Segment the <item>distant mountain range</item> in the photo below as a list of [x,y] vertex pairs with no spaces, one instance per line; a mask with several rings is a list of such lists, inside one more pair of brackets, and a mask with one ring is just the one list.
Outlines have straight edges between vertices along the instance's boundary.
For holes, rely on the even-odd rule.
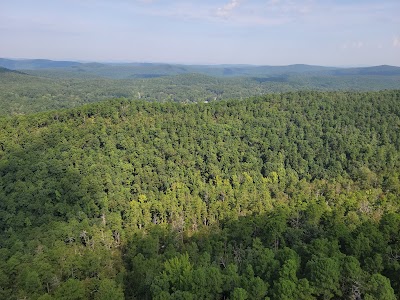
[[8,59],[0,58],[0,66],[10,69],[15,70],[32,70],[52,68],[65,68],[82,65],[78,62],[66,61],[55,61],[43,59],[24,59],[20,60]]
[[33,59],[21,60],[0,58],[0,66],[15,71],[21,71],[28,74],[53,77],[66,78],[76,77],[81,78],[105,78],[120,79],[151,78],[165,76],[197,73],[211,76],[224,77],[262,77],[281,76],[293,74],[321,75],[330,76],[364,75],[383,76],[400,76],[400,67],[390,66],[386,65],[370,67],[346,68],[318,66],[300,64],[281,66],[264,66],[242,65],[190,65],[151,63],[84,63],[72,61],[55,61],[43,59]]
[[0,66],[0,74],[3,73],[10,73],[25,74],[22,72],[18,72],[20,71],[13,70],[6,68]]

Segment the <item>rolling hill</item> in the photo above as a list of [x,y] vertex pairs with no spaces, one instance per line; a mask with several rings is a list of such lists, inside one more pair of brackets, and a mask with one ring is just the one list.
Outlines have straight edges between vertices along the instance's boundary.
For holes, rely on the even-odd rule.
[[[68,108],[112,98],[123,98],[163,102],[169,101],[191,103],[217,101],[227,99],[239,99],[271,93],[308,90],[334,91],[332,90],[361,91],[392,89],[400,89],[400,75],[396,75],[399,68],[386,66],[368,68],[336,69],[315,66],[297,65],[278,67],[233,65],[209,66],[192,66],[157,64],[125,64],[77,63],[67,62],[68,67],[62,66],[55,68],[41,68],[51,65],[56,65],[56,62],[38,60],[23,63],[18,60],[18,66],[37,66],[37,69],[29,69],[12,70],[3,68],[0,72],[0,115],[22,114],[64,108]],[[63,65],[64,61],[57,64]]]
[[400,233],[400,91],[358,92],[311,92],[273,94],[247,99],[194,104],[145,102],[139,100],[115,99],[74,108],[0,119],[0,299],[86,299],[90,300],[109,299],[252,299],[256,300],[305,299],[355,299],[354,293],[365,299],[397,300],[400,295],[399,267]]
[[154,63],[85,63],[69,61],[55,61],[39,59],[25,60],[0,59],[0,66],[15,70],[21,70],[34,75],[67,78],[93,78],[97,77],[115,79],[155,78],[155,77],[197,73],[211,76],[226,77],[264,77],[295,74],[311,75],[311,74],[320,76],[325,75],[339,76],[350,75],[400,76],[400,67],[388,66],[381,66],[358,68],[342,68],[318,66],[299,64],[284,66],[264,66],[242,65],[186,65]]

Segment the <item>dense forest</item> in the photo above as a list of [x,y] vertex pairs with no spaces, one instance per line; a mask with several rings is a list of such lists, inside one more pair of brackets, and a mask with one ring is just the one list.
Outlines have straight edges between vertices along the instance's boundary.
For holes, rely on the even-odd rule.
[[125,98],[129,100],[138,100],[162,102],[178,102],[189,103],[210,102],[231,99],[244,99],[254,96],[260,96],[267,93],[290,92],[305,90],[334,91],[370,91],[400,88],[400,67],[383,66],[349,69],[302,65],[280,66],[247,66],[243,65],[201,66],[193,66],[158,64],[127,64],[115,65],[94,63],[62,62],[42,60],[6,60],[0,58],[0,70],[0,115],[15,115],[74,107],[113,98]]
[[118,99],[89,104],[75,108],[0,118],[0,299],[378,299],[399,299],[400,292],[400,90],[374,92],[294,92],[207,103],[163,103]]

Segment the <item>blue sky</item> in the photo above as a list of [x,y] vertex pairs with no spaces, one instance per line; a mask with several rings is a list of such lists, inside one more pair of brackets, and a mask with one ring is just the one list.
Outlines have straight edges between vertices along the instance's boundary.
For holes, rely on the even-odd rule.
[[400,66],[400,0],[319,0],[213,0],[116,0],[112,1],[98,0],[16,0],[10,1],[0,0],[0,57],[17,58],[45,58],[57,60],[161,62],[196,64],[238,64],[283,65],[298,63],[335,66],[377,65],[387,64]]

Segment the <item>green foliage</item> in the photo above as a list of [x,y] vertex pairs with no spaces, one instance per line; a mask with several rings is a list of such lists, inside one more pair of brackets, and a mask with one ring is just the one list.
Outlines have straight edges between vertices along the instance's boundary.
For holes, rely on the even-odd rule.
[[182,71],[182,66],[159,65],[154,67],[142,66],[144,70],[139,66],[94,66],[86,63],[86,67],[57,68],[53,69],[43,68],[36,70],[22,70],[26,73],[4,69],[0,69],[0,115],[17,115],[29,113],[76,107],[84,104],[120,97],[145,101],[192,103],[199,103],[230,99],[243,99],[268,93],[272,93],[311,90],[332,91],[340,90],[355,91],[365,91],[391,89],[399,89],[400,74],[398,69],[393,74],[384,72],[375,74],[338,74],[327,72],[323,68],[317,73],[308,73],[307,66],[298,66],[299,70],[282,67],[281,76],[274,71],[251,67],[250,70],[241,70],[233,76],[225,76],[224,68],[218,67],[212,71],[212,67],[204,68],[190,68]]
[[392,300],[396,299],[394,292],[394,291],[390,285],[390,281],[385,277],[380,274],[373,274],[368,284],[367,293],[365,299],[371,300],[374,299],[383,299]]
[[116,285],[115,281],[106,278],[102,280],[101,279],[98,290],[95,295],[95,299],[98,300],[120,300],[124,299],[124,295],[122,289]]
[[400,91],[345,93],[304,92],[272,95],[240,101],[224,101],[206,104],[151,103],[118,99],[67,110],[0,118],[0,298],[11,299],[263,299],[320,299],[345,298],[394,299],[400,295],[399,271],[400,241],[399,189],[400,149]]
[[82,300],[86,298],[83,283],[78,280],[74,279],[68,279],[66,282],[62,283],[58,289],[56,291],[55,296],[57,299],[68,300]]
[[308,262],[307,265],[309,276],[309,280],[315,291],[318,296],[322,295],[324,299],[331,299],[336,295],[341,297],[341,293],[339,287],[340,271],[338,262],[331,258],[314,258]]
[[234,300],[244,300],[248,299],[248,294],[246,290],[242,288],[235,288],[232,293],[231,299]]

